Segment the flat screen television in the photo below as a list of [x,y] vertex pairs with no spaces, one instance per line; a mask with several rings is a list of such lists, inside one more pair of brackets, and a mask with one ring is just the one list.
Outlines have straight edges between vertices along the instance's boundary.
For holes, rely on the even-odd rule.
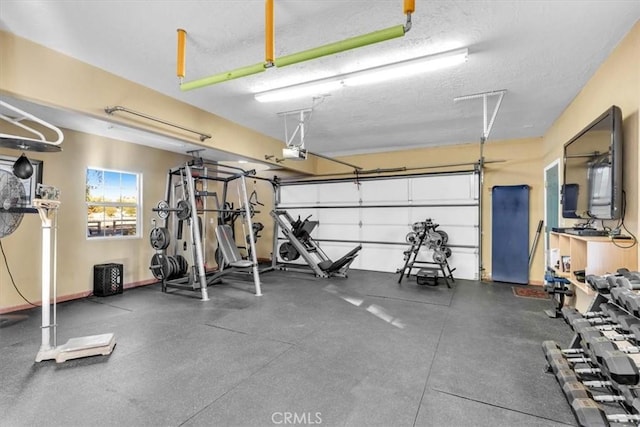
[[612,106],[564,145],[564,169],[562,195],[562,217],[589,220],[601,220],[620,219],[623,214],[622,209],[622,148],[623,144],[622,135],[622,117],[620,107]]

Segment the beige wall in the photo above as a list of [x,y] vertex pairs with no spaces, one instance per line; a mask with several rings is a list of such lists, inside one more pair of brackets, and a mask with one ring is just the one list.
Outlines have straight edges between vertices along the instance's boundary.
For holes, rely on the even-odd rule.
[[[637,235],[639,230],[640,214],[638,203],[640,191],[638,167],[640,163],[639,139],[640,131],[639,111],[640,107],[640,20],[615,49],[573,101],[558,118],[543,138],[543,163],[546,165],[561,157],[563,144],[612,105],[620,106],[623,117],[623,129],[624,145],[623,149],[624,165],[623,177],[627,203],[625,223],[629,231]],[[604,221],[606,225],[614,226],[616,221]],[[571,224],[571,220],[564,220],[566,226]]]
[[[187,157],[164,151],[63,129],[65,136],[62,153],[30,153],[29,157],[43,161],[43,183],[57,187],[61,192],[61,204],[58,215],[58,293],[61,297],[84,294],[93,289],[93,264],[120,263],[124,265],[124,282],[128,283],[152,278],[149,269],[149,261],[153,253],[148,238],[152,218],[158,218],[151,210],[164,196],[167,170],[186,161]],[[85,172],[88,166],[143,173],[143,201],[141,237],[136,239],[86,240]],[[19,228],[12,234],[1,240],[11,272],[20,291],[32,302],[40,301],[41,265],[41,223],[38,214],[25,214]],[[0,262],[0,310],[26,304],[13,288],[4,262]],[[18,151],[0,148],[0,155],[16,157],[20,155]]]

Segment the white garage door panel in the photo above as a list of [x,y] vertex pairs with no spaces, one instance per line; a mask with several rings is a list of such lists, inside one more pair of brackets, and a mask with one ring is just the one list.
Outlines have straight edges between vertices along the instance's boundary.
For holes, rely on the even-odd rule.
[[405,207],[400,207],[396,208],[366,208],[362,209],[362,222],[366,225],[370,224],[373,225],[402,225],[406,227],[409,221],[409,208]]
[[437,176],[414,178],[411,181],[411,199],[416,203],[421,201],[426,202],[432,202],[437,200],[444,201],[451,201],[471,200],[475,199],[476,187],[474,175],[442,175]]
[[358,258],[360,258],[360,268],[364,270],[387,272],[395,273],[398,268],[402,268],[404,263],[403,258],[403,248],[400,246],[378,245],[372,244],[363,244],[363,248]]
[[478,278],[479,268],[477,260],[478,257],[476,249],[459,249],[454,251],[449,259],[450,266],[457,269],[453,273],[454,278],[458,278],[472,280],[477,280]]
[[286,208],[286,206],[293,206],[316,205],[318,204],[318,185],[284,185],[280,187],[280,198],[281,202],[279,205],[280,208]]
[[406,203],[409,198],[409,183],[408,179],[389,179],[387,180],[379,180],[365,181],[361,182],[361,187],[362,201],[363,205],[388,204],[395,204]]
[[346,240],[360,241],[360,237],[359,226],[352,224],[331,224],[323,221],[317,229],[317,233],[311,235],[317,239]]
[[476,226],[450,226],[448,227],[439,227],[438,230],[442,230],[446,232],[448,236],[448,242],[450,245],[454,245],[477,246],[478,240],[478,230]]
[[478,210],[477,206],[457,206],[455,207],[414,207],[410,208],[410,215],[411,223],[418,221],[423,221],[429,218],[435,223],[440,225],[446,232],[446,227],[453,225],[474,225],[478,223]]
[[385,225],[382,224],[378,225],[362,225],[361,237],[363,241],[392,242],[401,243],[406,243],[405,237],[409,231],[405,225]]
[[338,183],[329,183],[318,186],[317,199],[317,203],[320,205],[357,205],[360,198],[358,187],[354,182],[342,182]]
[[[382,242],[378,244],[367,242],[351,268],[394,273],[404,265],[404,253],[409,247],[404,238],[411,230],[412,223],[431,219],[448,234],[453,254],[449,259],[456,278],[475,279],[478,274],[478,224],[477,173],[462,173],[394,178],[361,180],[359,187],[350,181],[313,183],[291,186],[282,186],[280,208],[285,209],[289,206],[309,206],[309,209],[287,209],[295,219],[299,213],[303,219],[309,214],[313,214],[312,220],[320,221],[320,225],[311,235],[318,240],[337,240],[342,242],[319,242],[330,258],[335,261],[352,249],[356,244],[344,240]],[[431,252],[423,249],[420,256],[423,260],[432,261]],[[341,206],[359,205],[363,207],[340,208]],[[420,204],[429,205],[441,204],[446,206],[415,206]],[[375,207],[379,205],[389,205],[398,207]],[[316,210],[311,206],[323,206]]]
[[357,226],[360,220],[360,212],[358,208],[338,208],[336,209],[318,209],[318,217],[322,224],[326,223],[339,224],[353,224]]

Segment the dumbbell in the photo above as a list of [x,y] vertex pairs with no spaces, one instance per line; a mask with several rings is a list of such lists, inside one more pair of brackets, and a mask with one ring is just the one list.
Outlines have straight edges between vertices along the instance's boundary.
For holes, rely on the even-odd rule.
[[628,290],[625,292],[621,292],[618,296],[618,303],[622,306],[628,311],[632,313],[637,316],[640,315],[640,294]]
[[640,419],[640,415],[632,414],[607,414],[598,403],[593,400],[588,398],[581,398],[573,400],[571,404],[572,411],[580,426],[591,427],[607,427],[611,425],[611,423],[627,423],[632,422],[637,423]]
[[615,305],[610,303],[603,303],[600,307],[600,311],[587,312],[583,314],[572,308],[562,310],[562,314],[565,320],[569,325],[573,325],[574,322],[578,320],[585,320],[592,324],[597,324],[616,323],[619,316],[626,316],[630,315],[626,311]]
[[[600,374],[622,385],[636,385],[640,380],[640,373],[633,359],[620,350],[604,351],[598,354],[600,360],[594,355],[588,357],[569,357],[552,341],[545,341],[543,344],[543,352],[551,370],[558,379],[558,372],[563,369],[572,369],[570,364],[574,364],[574,372],[578,374]],[[587,363],[599,365],[599,367],[585,368],[576,368],[575,363]],[[579,349],[570,349],[569,351],[579,352]],[[637,360],[640,361],[640,356],[636,355]]]
[[619,394],[598,394],[593,392],[590,388],[600,388],[612,386],[614,384],[609,381],[591,381],[584,383],[577,381],[568,381],[563,384],[562,389],[569,404],[578,399],[590,398],[597,402],[604,402],[611,403],[615,402],[632,404],[633,400],[637,398],[631,389],[625,386],[626,396]]
[[620,304],[622,295],[630,293],[630,290],[625,288],[618,287],[616,286],[617,287],[612,287],[610,290],[611,299],[617,303]]
[[[548,360],[548,370],[554,374],[557,379],[564,375],[560,371],[572,371],[577,377],[584,378],[588,376],[593,376],[595,377],[590,379],[602,378],[602,369],[594,367],[585,363],[579,363],[577,362],[570,365],[566,359],[555,357],[550,357]],[[561,381],[568,381],[572,378],[567,378]]]
[[640,355],[636,354],[626,354],[625,352],[618,350],[606,352],[602,355],[602,361],[599,365],[602,371],[603,375],[610,377],[614,381],[620,384],[627,385],[637,385],[640,381],[640,373],[638,369],[638,364],[640,364]]
[[623,331],[628,332],[633,325],[640,325],[640,320],[634,316],[626,314],[622,315],[616,316],[615,323],[606,324],[602,323],[597,323],[600,321],[594,321],[594,319],[577,319],[573,321],[571,325],[575,332],[588,328],[593,327],[602,331],[613,331],[619,329]]
[[586,283],[594,290],[602,294],[608,294],[610,291],[611,285],[606,278],[600,276],[592,275],[587,275],[585,278]]
[[[579,312],[579,311],[572,307],[564,307],[561,309],[561,313],[566,322],[570,325],[573,320],[580,318],[589,318],[606,316],[605,312],[601,310],[602,311],[595,311],[587,312],[583,314]],[[609,303],[604,303],[600,305],[604,305]]]
[[623,288],[631,290],[640,290],[640,278],[632,274],[626,277],[617,277],[616,282],[617,286]]
[[589,355],[596,360],[596,363],[600,364],[602,363],[602,359],[606,353],[613,351],[621,351],[627,354],[635,354],[640,353],[640,347],[633,345],[627,341],[614,341],[604,336],[597,338],[592,338],[587,341],[587,346]]
[[[545,341],[542,346],[543,352],[551,370],[555,373],[560,369],[568,369],[572,366],[579,363],[590,363],[591,359],[580,350],[574,349],[563,350],[553,341]],[[578,356],[576,357],[570,357],[572,356]]]
[[638,337],[640,337],[640,321],[626,318],[624,319],[620,319],[622,323],[605,325],[592,325],[587,322],[581,321],[576,321],[573,326],[574,331],[580,340],[580,345],[585,349],[589,340],[603,336],[615,341],[620,341],[629,339],[634,340]]

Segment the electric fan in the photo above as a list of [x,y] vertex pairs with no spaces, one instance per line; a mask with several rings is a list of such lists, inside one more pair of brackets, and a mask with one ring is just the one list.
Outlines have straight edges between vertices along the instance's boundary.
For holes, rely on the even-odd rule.
[[0,238],[6,237],[12,233],[17,229],[21,222],[24,214],[19,208],[24,208],[25,192],[25,188],[18,178],[11,173],[5,170],[0,170]]

